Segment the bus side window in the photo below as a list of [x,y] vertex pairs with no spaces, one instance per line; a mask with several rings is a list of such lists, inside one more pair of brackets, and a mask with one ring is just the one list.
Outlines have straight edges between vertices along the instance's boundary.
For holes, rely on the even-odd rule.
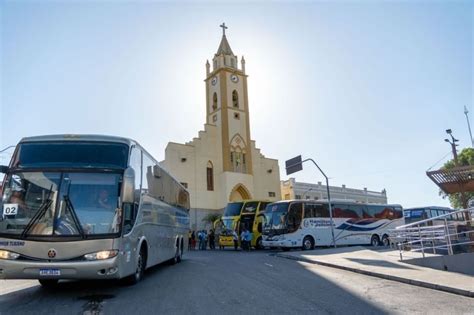
[[323,204],[325,205],[318,205],[315,209],[315,217],[323,218],[327,218],[330,217],[329,214],[329,208],[328,204]]
[[305,204],[304,209],[304,218],[314,218],[315,216],[315,209],[316,205],[312,204]]

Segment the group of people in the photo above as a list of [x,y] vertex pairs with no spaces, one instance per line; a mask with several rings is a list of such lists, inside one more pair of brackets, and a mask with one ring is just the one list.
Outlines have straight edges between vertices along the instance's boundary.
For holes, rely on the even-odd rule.
[[188,250],[195,250],[196,248],[196,243],[198,243],[199,249],[200,250],[206,250],[208,246],[212,250],[216,249],[215,248],[215,239],[216,237],[215,232],[212,228],[209,232],[205,230],[201,230],[196,232],[194,231],[189,231],[188,236]]
[[[193,231],[190,230],[188,233],[188,250],[195,250],[197,244],[199,250],[206,250],[209,246],[209,249],[214,250],[216,241],[216,233],[212,228],[209,232],[205,230]],[[253,235],[247,228],[243,228],[240,237],[240,243],[242,250],[246,251],[250,251]],[[239,246],[239,236],[236,231],[232,231],[232,237],[234,244],[234,249],[237,250]],[[219,244],[219,248],[222,249],[225,247]]]

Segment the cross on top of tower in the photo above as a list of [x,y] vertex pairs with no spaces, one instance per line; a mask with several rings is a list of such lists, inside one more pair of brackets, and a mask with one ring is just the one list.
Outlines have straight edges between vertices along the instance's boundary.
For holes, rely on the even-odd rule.
[[225,23],[221,24],[220,26],[223,30],[223,34],[225,37],[225,30],[229,28],[226,26],[225,27]]

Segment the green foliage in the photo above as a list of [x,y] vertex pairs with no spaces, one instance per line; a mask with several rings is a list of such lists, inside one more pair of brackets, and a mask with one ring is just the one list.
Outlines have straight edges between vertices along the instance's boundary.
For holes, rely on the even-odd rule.
[[[474,148],[464,148],[458,155],[458,160],[459,166],[463,166],[474,165]],[[442,191],[440,189],[440,195],[444,198],[448,197],[451,205],[454,208],[463,208],[461,193],[456,193],[447,195]],[[450,169],[455,167],[454,159],[448,161],[443,165],[442,169]],[[474,197],[474,192],[465,192],[466,200],[469,200]]]
[[206,223],[210,223],[212,225],[216,220],[221,219],[222,215],[218,213],[209,213],[201,220]]

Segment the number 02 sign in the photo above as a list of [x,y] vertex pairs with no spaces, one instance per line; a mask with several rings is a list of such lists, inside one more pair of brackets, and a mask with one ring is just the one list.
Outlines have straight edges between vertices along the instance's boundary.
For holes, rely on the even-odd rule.
[[17,215],[18,209],[18,204],[4,204],[3,207],[3,216],[6,216]]

